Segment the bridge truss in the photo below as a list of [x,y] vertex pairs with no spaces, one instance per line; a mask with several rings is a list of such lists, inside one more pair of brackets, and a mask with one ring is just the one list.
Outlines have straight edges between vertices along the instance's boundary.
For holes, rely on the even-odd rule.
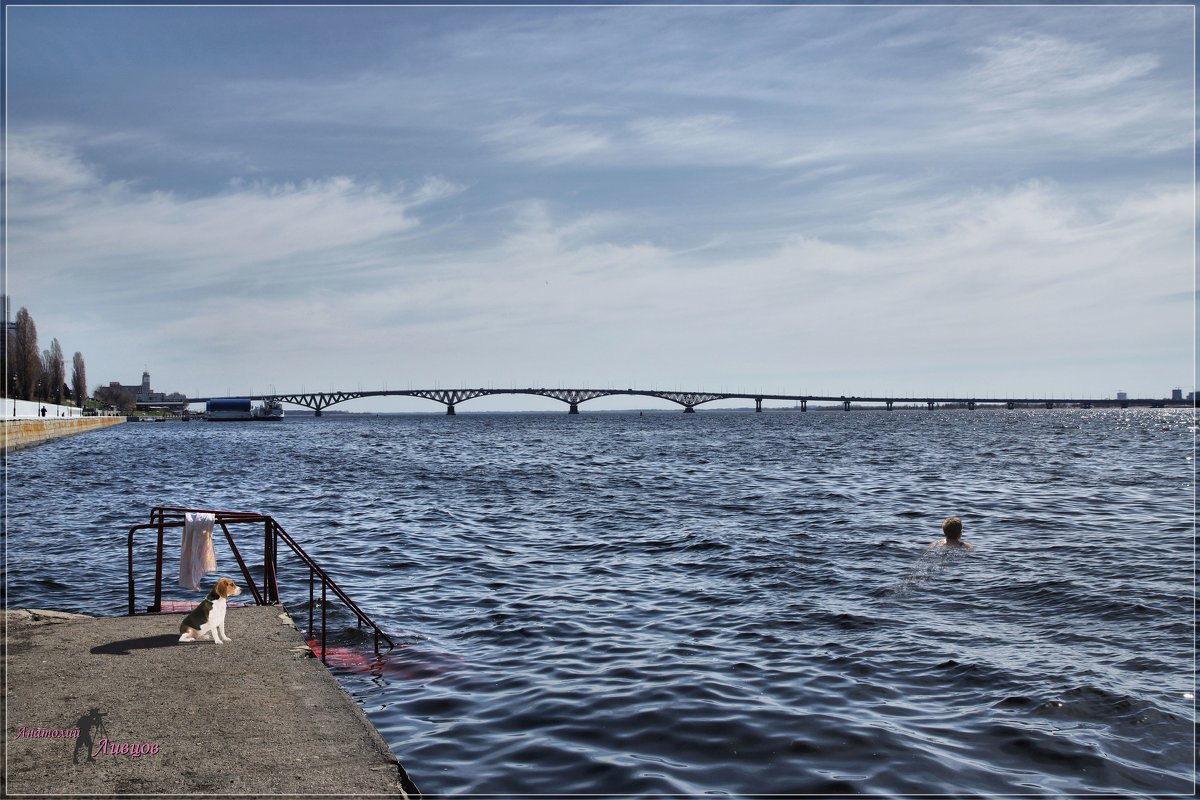
[[[317,416],[321,416],[324,409],[349,400],[367,397],[392,396],[420,397],[446,405],[448,415],[455,415],[458,403],[484,396],[505,395],[528,395],[552,398],[568,405],[568,414],[579,414],[579,404],[597,398],[616,395],[633,395],[659,398],[679,403],[685,412],[693,412],[696,405],[716,400],[752,396],[746,395],[625,389],[552,389],[531,387],[526,389],[436,389],[357,391],[339,391],[252,396],[251,400],[273,400],[312,408]],[[188,402],[202,402],[211,398],[198,398]]]

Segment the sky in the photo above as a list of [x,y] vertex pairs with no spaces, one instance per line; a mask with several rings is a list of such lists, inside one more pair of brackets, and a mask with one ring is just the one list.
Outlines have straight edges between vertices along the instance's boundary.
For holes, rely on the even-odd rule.
[[[156,391],[212,396],[313,391],[478,387],[619,388],[794,394],[923,396],[1162,397],[1195,384],[1194,8],[1189,6],[297,7],[70,7],[6,6],[6,293],[34,317],[43,349],[56,336],[67,355],[83,352],[90,384],[138,383],[145,368]],[[459,411],[563,408],[556,400],[513,397],[470,400]],[[431,401],[391,398],[348,402],[342,410],[440,411]],[[655,402],[626,398],[590,401],[589,408],[653,407]]]

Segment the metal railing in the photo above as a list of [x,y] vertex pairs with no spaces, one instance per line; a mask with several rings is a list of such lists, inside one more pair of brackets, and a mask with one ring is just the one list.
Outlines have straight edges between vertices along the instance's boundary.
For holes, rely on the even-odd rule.
[[[159,613],[162,609],[163,575],[165,533],[167,529],[183,528],[187,513],[206,513],[215,515],[215,527],[220,528],[237,562],[246,585],[250,590],[257,605],[280,605],[278,580],[279,544],[283,542],[309,571],[309,636],[314,639],[315,584],[319,578],[321,585],[321,660],[326,662],[328,592],[332,592],[356,617],[360,629],[364,624],[373,629],[375,651],[379,651],[381,638],[390,647],[395,647],[394,643],[302,548],[274,518],[259,513],[204,509],[161,507],[152,508],[149,522],[131,527],[128,536],[128,615],[136,614],[134,555],[135,534],[139,531],[153,530],[157,531],[154,603],[146,608],[146,613]],[[230,530],[231,525],[262,524],[263,542],[263,576],[261,589],[254,579]]]

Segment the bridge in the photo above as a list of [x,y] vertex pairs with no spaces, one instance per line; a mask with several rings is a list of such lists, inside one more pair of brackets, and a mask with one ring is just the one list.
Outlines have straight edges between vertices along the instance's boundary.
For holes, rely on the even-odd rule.
[[[521,389],[422,389],[269,394],[243,396],[256,401],[276,401],[312,408],[317,416],[321,416],[324,409],[353,399],[390,396],[417,397],[446,405],[446,414],[455,415],[457,404],[480,397],[502,395],[522,395],[552,398],[568,405],[568,414],[578,414],[580,403],[603,397],[618,396],[638,396],[662,399],[681,405],[684,413],[694,413],[697,406],[714,401],[735,399],[755,401],[755,412],[763,411],[763,401],[786,401],[797,405],[805,412],[810,402],[840,403],[846,411],[853,405],[871,404],[892,410],[896,404],[926,406],[930,411],[940,406],[957,406],[973,410],[982,405],[1003,406],[1010,410],[1020,407],[1054,408],[1059,407],[1154,407],[1194,407],[1193,399],[1101,399],[934,397],[904,398],[885,396],[879,397],[690,392],[631,389],[563,389],[529,388]],[[212,398],[188,398],[187,404],[206,402]]]

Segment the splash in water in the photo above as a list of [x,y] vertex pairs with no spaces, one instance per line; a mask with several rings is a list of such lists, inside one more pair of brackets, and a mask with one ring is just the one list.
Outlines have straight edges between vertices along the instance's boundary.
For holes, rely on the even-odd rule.
[[918,587],[922,586],[951,565],[971,555],[972,550],[964,547],[950,547],[938,544],[929,546],[916,560],[909,570],[886,595],[890,597],[905,597]]

